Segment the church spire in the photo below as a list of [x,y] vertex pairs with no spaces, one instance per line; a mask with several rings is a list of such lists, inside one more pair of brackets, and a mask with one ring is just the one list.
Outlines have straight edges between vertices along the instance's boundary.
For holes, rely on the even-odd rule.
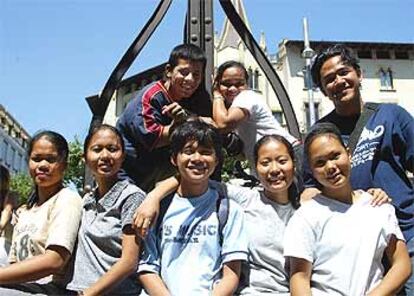
[[[225,18],[224,26],[223,28],[221,37],[218,46],[218,50],[225,49],[223,48],[229,47],[238,48],[241,41],[241,40],[238,34],[227,18]],[[246,25],[250,32],[250,27],[244,7],[243,2],[242,0],[230,0],[241,18]]]

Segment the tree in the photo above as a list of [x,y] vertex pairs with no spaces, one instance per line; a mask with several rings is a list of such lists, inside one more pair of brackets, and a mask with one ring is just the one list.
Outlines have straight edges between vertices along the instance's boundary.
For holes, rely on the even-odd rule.
[[84,178],[85,172],[85,166],[83,158],[83,149],[82,145],[77,137],[75,135],[75,140],[69,143],[69,153],[68,164],[65,173],[64,180],[64,184],[67,186],[74,185],[79,193],[83,193]]
[[18,173],[11,176],[10,185],[10,191],[16,193],[18,196],[18,204],[22,204],[26,202],[32,190],[32,181],[28,174],[24,173]]

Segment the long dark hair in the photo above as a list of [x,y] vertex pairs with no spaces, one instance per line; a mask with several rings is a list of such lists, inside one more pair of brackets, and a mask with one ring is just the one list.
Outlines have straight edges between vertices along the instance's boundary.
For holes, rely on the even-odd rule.
[[[288,153],[292,160],[295,166],[295,156],[293,147],[288,140],[282,136],[273,134],[264,136],[255,144],[254,149],[254,157],[255,165],[257,166],[258,159],[259,157],[258,152],[261,147],[266,144],[272,141],[278,142],[284,145],[288,149]],[[295,177],[288,189],[288,199],[291,203],[296,210],[300,206],[299,199],[299,194],[296,183]]]
[[[60,134],[56,132],[48,130],[44,130],[37,133],[33,136],[29,143],[28,148],[28,155],[29,161],[34,146],[37,141],[44,138],[52,144],[56,149],[59,158],[58,161],[66,164],[68,159],[69,153],[69,149],[68,144],[65,138]],[[38,196],[37,187],[35,183],[35,189],[32,193],[28,199],[27,204],[29,208],[36,204],[39,200]]]

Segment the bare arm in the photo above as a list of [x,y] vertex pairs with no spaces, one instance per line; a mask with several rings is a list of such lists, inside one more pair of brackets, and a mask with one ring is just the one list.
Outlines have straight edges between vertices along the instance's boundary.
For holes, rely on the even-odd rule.
[[170,295],[170,294],[167,288],[159,275],[154,273],[149,272],[146,272],[139,274],[139,279],[146,292],[151,296],[166,296]]
[[0,284],[6,284],[21,283],[40,279],[55,273],[63,268],[69,259],[70,257],[70,252],[63,247],[52,245],[47,248],[44,254],[36,256],[20,262],[15,263],[3,268],[0,268]]
[[311,187],[304,189],[300,196],[300,201],[301,203],[312,199],[313,198],[318,194],[320,193],[320,190],[316,188],[312,187]]
[[225,105],[224,99],[219,92],[215,91],[214,93],[213,106],[213,118],[216,123],[217,127],[221,130],[225,132],[231,131],[231,130],[235,129],[238,123],[248,118],[249,115],[247,111],[242,109],[238,107],[230,107],[228,110]]
[[149,192],[144,200],[141,204],[137,209],[133,217],[134,221],[132,225],[133,229],[137,231],[140,236],[145,237],[148,232],[150,227],[156,220],[159,212],[159,208],[161,200],[169,194],[173,192],[178,188],[179,182],[178,178],[174,176],[157,183],[155,188]]
[[386,249],[386,254],[388,258],[391,263],[391,267],[388,271],[379,285],[368,294],[369,296],[380,295],[395,295],[404,284],[409,277],[411,273],[411,265],[410,260],[405,243],[400,240],[398,240],[393,234]]
[[83,293],[85,295],[101,295],[108,292],[116,285],[127,277],[136,270],[140,246],[139,238],[136,237],[134,231],[128,226],[126,226],[123,234],[122,241],[122,253],[121,257],[99,280],[90,287],[86,289]]
[[11,219],[13,210],[15,206],[15,201],[13,196],[9,193],[5,199],[3,205],[3,209],[1,213],[0,222],[0,233],[2,232],[7,224]]
[[302,296],[311,295],[310,282],[311,275],[312,269],[312,265],[310,262],[303,259],[293,257],[289,257],[290,267],[290,291],[292,296]]
[[219,283],[215,285],[212,293],[213,296],[224,296],[229,295],[229,296],[233,295],[237,288],[239,282],[241,266],[241,261],[231,261],[223,264],[223,275]]

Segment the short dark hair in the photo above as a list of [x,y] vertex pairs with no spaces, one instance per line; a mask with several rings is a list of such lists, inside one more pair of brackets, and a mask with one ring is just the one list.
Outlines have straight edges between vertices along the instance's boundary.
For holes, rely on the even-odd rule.
[[246,82],[247,83],[249,75],[245,67],[242,63],[232,60],[225,62],[218,67],[214,80],[213,85],[214,87],[218,87],[218,86],[222,79],[223,74],[225,71],[226,70],[233,67],[241,69],[244,74]]
[[175,158],[182,150],[189,141],[195,141],[201,146],[214,148],[217,158],[220,162],[223,158],[222,145],[222,141],[221,137],[216,128],[209,124],[208,124],[201,120],[197,119],[190,119],[180,124],[174,128],[170,136],[171,150],[172,156]]
[[340,56],[343,64],[353,67],[357,72],[361,72],[359,61],[354,54],[351,49],[342,44],[336,44],[331,46],[324,50],[315,57],[311,66],[311,71],[312,79],[315,85],[320,88],[323,93],[326,94],[323,88],[320,75],[320,71],[324,63],[329,59],[335,56]]
[[69,149],[68,144],[65,138],[60,134],[56,132],[48,130],[44,130],[36,133],[31,139],[28,146],[28,155],[30,159],[30,154],[31,154],[35,143],[42,138],[46,138],[48,141],[54,145],[57,151],[60,160],[66,162],[68,158],[69,154]]
[[346,146],[343,140],[340,132],[337,126],[332,123],[328,122],[321,122],[323,123],[318,123],[313,126],[310,131],[307,135],[304,142],[304,149],[305,157],[309,163],[309,150],[310,146],[314,140],[320,136],[324,135],[329,134],[333,136],[337,139],[344,148],[346,148]]
[[85,139],[84,144],[84,148],[83,146],[85,157],[92,138],[96,133],[102,130],[109,130],[113,132],[117,137],[119,140],[121,145],[121,149],[124,154],[125,150],[125,143],[123,138],[121,134],[117,128],[113,126],[106,124],[102,124],[95,127],[90,131],[89,132]]
[[178,65],[179,58],[180,59],[182,59],[194,62],[201,62],[202,64],[203,74],[205,69],[206,63],[206,57],[204,51],[199,47],[193,44],[189,44],[185,43],[174,47],[170,54],[169,58],[168,63],[172,69]]

